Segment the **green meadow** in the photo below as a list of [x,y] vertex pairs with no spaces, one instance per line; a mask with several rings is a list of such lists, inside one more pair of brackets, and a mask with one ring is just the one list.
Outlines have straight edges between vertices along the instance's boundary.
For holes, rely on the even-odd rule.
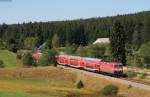
[[0,50],[0,60],[2,60],[3,61],[6,68],[8,68],[16,66],[16,54],[11,52],[7,50]]

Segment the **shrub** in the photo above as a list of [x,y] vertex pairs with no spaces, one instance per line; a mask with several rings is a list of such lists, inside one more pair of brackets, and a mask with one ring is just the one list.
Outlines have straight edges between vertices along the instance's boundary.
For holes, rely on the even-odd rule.
[[[46,64],[49,63],[55,65],[53,66],[57,66],[57,62],[55,58],[55,56],[59,53],[55,50],[57,49],[52,48],[54,49],[52,49],[43,53],[45,54],[44,58],[46,59],[43,59],[43,62],[46,62]],[[50,64],[48,64],[48,65],[49,65]]]
[[16,58],[17,56],[17,59],[21,60],[22,56],[19,54],[17,54]]
[[78,46],[74,44],[72,46],[68,47],[67,46],[66,53],[69,54],[75,54],[76,50],[77,52]]
[[84,85],[82,81],[81,80],[77,83],[76,87],[79,89],[84,88]]
[[127,71],[126,75],[130,78],[136,77],[137,75],[137,73],[133,71]]
[[19,52],[17,52],[17,54],[16,58],[20,60],[22,59],[22,54]]
[[78,47],[78,48],[76,52],[77,57],[78,56],[85,57],[89,56],[88,55],[87,51],[88,53],[87,48],[88,47],[83,47],[82,46]]
[[0,37],[0,49],[5,49],[6,45],[6,44]]
[[128,85],[128,89],[132,88],[132,85]]
[[65,96],[66,97],[79,97],[78,94],[72,93],[70,93]]
[[106,46],[107,45],[101,44],[96,44],[94,45],[89,45],[87,49],[88,49],[87,52],[88,52],[88,56],[91,57],[99,58],[103,58],[104,54],[105,54]]
[[140,77],[140,79],[145,79],[148,74],[146,73],[142,73]]
[[76,51],[76,55],[84,57],[88,57],[99,58],[105,58],[105,56],[110,56],[110,54],[109,49],[110,51],[109,46],[108,44],[93,44],[85,47],[81,46],[78,47]]
[[0,62],[0,68],[4,68],[4,63],[1,59]]
[[37,65],[40,66],[48,66],[49,64],[48,63],[48,59],[44,57],[44,58],[38,60]]
[[36,66],[35,61],[32,56],[32,54],[28,52],[28,53],[25,54],[23,58],[23,65],[26,66]]
[[106,96],[117,95],[117,94],[119,90],[120,89],[116,86],[111,84],[106,86],[100,91],[101,93],[101,94]]
[[144,61],[143,58],[138,56],[137,54],[134,58],[135,58],[134,61],[135,59],[135,64],[134,62],[135,66],[136,66],[140,68],[143,68],[144,67],[143,63],[144,65]]
[[149,45],[150,47],[150,42],[149,42],[142,44],[137,53],[137,54],[140,58],[141,62],[142,62],[141,67],[150,68],[150,59],[149,54],[150,56],[150,50]]

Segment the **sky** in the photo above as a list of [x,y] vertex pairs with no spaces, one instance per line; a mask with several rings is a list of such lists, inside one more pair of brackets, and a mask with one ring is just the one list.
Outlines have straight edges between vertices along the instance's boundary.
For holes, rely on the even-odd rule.
[[0,0],[0,24],[4,23],[4,22],[8,24],[20,23],[34,21],[40,22],[40,21],[44,22],[49,21],[53,21],[70,20],[79,19],[83,18],[83,19],[95,17],[115,16],[116,15],[121,14],[136,13],[134,12],[146,11],[150,10],[150,0],[5,0]]

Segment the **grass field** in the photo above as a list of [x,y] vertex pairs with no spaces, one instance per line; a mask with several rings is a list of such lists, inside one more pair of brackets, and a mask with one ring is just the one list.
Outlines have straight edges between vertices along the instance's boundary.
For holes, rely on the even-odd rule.
[[[99,91],[106,85],[110,84],[114,84],[118,86],[120,88],[119,95],[114,97],[150,97],[150,92],[148,91],[135,88],[128,88],[128,86],[114,82],[99,78],[91,76],[86,74],[64,69],[51,67],[39,67],[37,68],[12,68],[0,69],[0,97],[105,97],[101,95],[100,95]],[[77,89],[76,86],[76,82],[81,79],[82,80],[85,86],[85,88],[83,89]],[[67,96],[70,95],[72,96]]]
[[119,87],[120,91],[119,89],[119,94],[123,96],[124,97],[150,97],[150,91],[144,90],[138,88],[130,87],[127,85],[121,84],[114,81],[112,81],[100,78],[94,77],[92,75],[90,76],[86,74],[80,74],[80,78],[84,78],[82,79],[85,84],[86,84],[86,88],[91,89],[95,91],[99,91],[105,86],[109,84],[113,84]]
[[[127,69],[128,68],[124,68],[124,73],[128,72],[126,71],[131,71],[136,73],[137,75],[131,78],[142,82],[145,82],[150,83],[150,69],[148,69],[142,68],[144,69],[135,67],[130,67]],[[142,75],[145,74],[147,75],[142,78]]]
[[[18,97],[18,95],[22,95],[19,97],[69,97],[66,95],[72,94],[79,95],[76,97],[93,97],[90,95],[97,95],[95,92],[84,89],[80,89],[82,90],[76,88],[75,85],[77,78],[77,74],[72,72],[69,72],[65,70],[51,67],[47,68],[42,68],[38,67],[40,68],[17,68],[17,70],[13,68],[14,69],[9,68],[0,70],[0,96],[1,97],[1,95],[7,95],[8,92],[8,95],[13,95],[12,97]],[[6,97],[10,97],[12,96],[3,96]],[[100,96],[96,96],[94,97],[98,97]],[[12,92],[9,92],[10,91]]]
[[[5,91],[0,91],[0,97],[41,97],[41,95],[36,95],[23,92],[19,92]],[[53,97],[51,96],[43,96],[42,94],[42,97]]]
[[16,54],[13,53],[7,50],[0,50],[0,60],[3,60],[5,67],[9,68],[10,67],[15,67],[16,65]]

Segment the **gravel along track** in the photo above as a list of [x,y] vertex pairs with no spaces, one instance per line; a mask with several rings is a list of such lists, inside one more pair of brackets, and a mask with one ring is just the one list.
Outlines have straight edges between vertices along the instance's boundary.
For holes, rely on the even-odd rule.
[[59,67],[66,69],[73,70],[81,73],[85,73],[91,75],[95,77],[104,78],[108,80],[120,83],[128,85],[132,85],[130,86],[142,89],[149,90],[150,92],[150,84],[148,84],[143,82],[135,81],[130,79],[122,78],[117,78],[113,77],[100,74],[86,71],[74,68],[62,66],[60,64]]

